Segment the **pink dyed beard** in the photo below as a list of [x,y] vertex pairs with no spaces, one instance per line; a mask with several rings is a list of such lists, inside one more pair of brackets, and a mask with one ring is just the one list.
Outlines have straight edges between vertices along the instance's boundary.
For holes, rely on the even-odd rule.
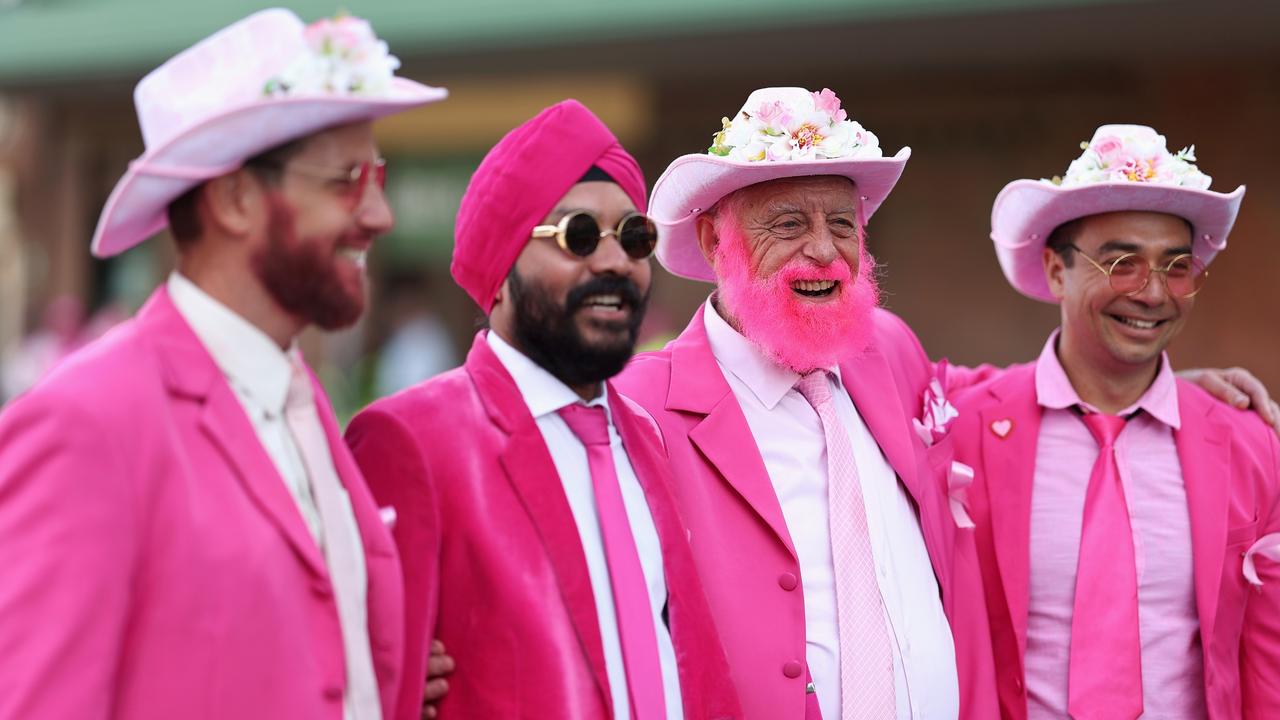
[[[874,261],[863,248],[856,281],[849,266],[841,256],[829,266],[821,267],[799,255],[769,277],[757,278],[751,269],[745,238],[737,228],[722,227],[715,255],[715,269],[718,279],[718,295],[722,308],[736,319],[741,333],[777,362],[799,373],[832,366],[860,355],[870,343],[872,335],[871,316],[879,301],[879,289],[874,277]],[[809,303],[798,297],[791,288],[791,283],[798,280],[839,280],[839,295],[835,302]]]

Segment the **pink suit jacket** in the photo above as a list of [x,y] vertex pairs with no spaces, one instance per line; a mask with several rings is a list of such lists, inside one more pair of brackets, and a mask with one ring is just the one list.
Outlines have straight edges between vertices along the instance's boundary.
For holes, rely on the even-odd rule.
[[[1254,413],[1230,408],[1183,380],[1176,381],[1181,427],[1174,435],[1190,511],[1195,589],[1204,657],[1205,695],[1210,718],[1274,718],[1280,707],[1280,569],[1274,561],[1258,560],[1258,571],[1265,584],[1260,590],[1247,585],[1242,570],[1243,553],[1261,536],[1280,531],[1280,451],[1275,434]],[[1031,496],[1042,409],[1036,399],[1034,365],[1028,363],[957,394],[953,401],[961,413],[953,432],[958,459],[974,467],[976,476],[969,497],[990,616],[993,649],[1000,672],[997,678],[1002,717],[1018,719],[1027,717],[1027,700],[1023,679],[1028,611]],[[1001,439],[990,427],[1010,420],[1014,430]]]
[[[345,679],[343,640],[331,586],[322,555],[239,402],[207,351],[161,288],[133,319],[73,357],[0,416],[0,716],[5,720],[115,720],[341,718]],[[314,391],[337,470],[349,494],[367,555],[369,637],[383,704],[388,707],[398,689],[402,639],[401,579],[394,545],[339,434],[321,387]]]
[[[712,353],[700,310],[685,331],[661,351],[639,355],[615,382],[659,421],[668,451],[678,504],[689,524],[694,554],[721,636],[746,717],[755,720],[799,720],[805,717],[805,674],[796,672],[806,658],[806,626],[798,560],[773,486],[744,415]],[[915,337],[902,321],[886,311],[876,310],[874,342],[861,358],[841,365],[841,372],[857,409],[916,504],[925,541],[955,638],[963,717],[987,720],[996,713],[994,675],[972,532],[958,528],[950,512],[946,476],[952,458],[950,441],[945,438],[927,449],[911,427],[911,419],[921,412],[923,392],[935,371]]]
[[[431,639],[440,637],[458,665],[439,708],[441,718],[556,718],[560,720],[603,720],[613,715],[593,593],[577,528],[550,452],[513,379],[479,333],[462,367],[370,405],[351,422],[346,437],[377,498],[398,511],[394,535],[403,559],[406,600],[406,678],[423,678]],[[611,413],[647,499],[660,538],[669,597],[668,620],[677,660],[686,719],[741,718],[712,618],[690,555],[683,523],[670,496],[670,480],[656,428],[638,407],[614,393]],[[422,682],[405,682],[394,719],[417,720],[422,699]]]

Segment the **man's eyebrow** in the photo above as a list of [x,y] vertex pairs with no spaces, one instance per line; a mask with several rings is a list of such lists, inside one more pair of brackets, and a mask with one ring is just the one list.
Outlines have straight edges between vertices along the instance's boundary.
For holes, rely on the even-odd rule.
[[1119,240],[1109,240],[1101,245],[1098,249],[1098,254],[1105,254],[1111,252],[1118,252],[1135,253],[1141,250],[1141,247],[1135,243]]
[[[1109,240],[1099,247],[1098,251],[1099,255],[1111,252],[1136,253],[1141,250],[1141,246],[1135,243],[1119,240]],[[1165,249],[1162,253],[1162,256],[1169,257],[1186,254],[1191,254],[1192,250],[1190,246],[1183,245]]]
[[855,208],[851,206],[843,207],[828,211],[825,213],[829,215],[842,214],[855,214]]

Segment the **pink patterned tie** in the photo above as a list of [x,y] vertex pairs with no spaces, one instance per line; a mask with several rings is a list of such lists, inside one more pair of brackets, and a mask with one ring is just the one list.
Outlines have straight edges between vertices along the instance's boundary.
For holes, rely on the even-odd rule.
[[637,720],[662,720],[666,718],[664,691],[654,622],[647,586],[626,511],[614,463],[604,408],[573,404],[559,410],[559,414],[586,449],[612,590],[631,707],[631,717]]
[[1131,720],[1142,714],[1143,708],[1136,568],[1132,531],[1113,444],[1127,422],[1124,418],[1090,412],[1081,417],[1101,448],[1089,479],[1084,507],[1071,631],[1068,711],[1075,720],[1117,719]]
[[895,682],[892,648],[877,580],[864,503],[850,438],[836,412],[826,371],[818,370],[803,376],[796,387],[816,411],[821,421],[826,443],[828,467],[830,537],[836,585],[841,677],[841,719],[882,720],[896,716]]

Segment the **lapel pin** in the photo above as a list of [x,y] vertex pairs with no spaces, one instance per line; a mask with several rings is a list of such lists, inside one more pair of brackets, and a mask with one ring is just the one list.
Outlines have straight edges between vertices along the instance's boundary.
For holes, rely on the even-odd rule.
[[1004,439],[1010,434],[1013,428],[1013,420],[1006,418],[991,423],[990,427],[993,433],[999,438]]

